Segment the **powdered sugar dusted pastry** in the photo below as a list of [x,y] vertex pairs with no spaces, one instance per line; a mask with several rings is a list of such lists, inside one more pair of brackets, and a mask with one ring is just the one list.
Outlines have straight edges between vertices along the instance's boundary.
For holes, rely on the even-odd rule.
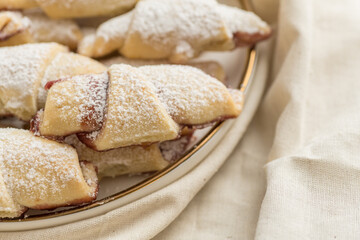
[[53,141],[37,137],[28,131],[8,128],[9,129],[0,129],[0,218],[9,218],[20,217],[28,208],[37,209],[50,209],[62,206],[75,205],[90,202],[96,198],[98,186],[95,168],[91,163],[79,163],[75,149],[67,145],[58,143]]
[[129,58],[148,59],[169,59],[173,62],[184,62],[191,58],[198,56],[202,51],[209,50],[233,50],[236,46],[249,45],[268,37],[271,31],[269,26],[253,13],[246,12],[237,8],[224,6],[213,0],[142,0],[136,5],[135,9],[124,15],[111,19],[99,26],[95,34],[88,37],[86,42],[80,45],[78,52],[85,55],[95,57],[100,57],[118,49],[120,53]]
[[25,13],[5,11],[0,13],[0,46],[9,46],[35,42],[57,42],[67,46],[73,49],[77,49],[78,42],[82,39],[82,34],[77,24],[71,20],[54,20],[49,18],[41,12],[29,11]]
[[133,8],[137,1],[138,0],[75,0],[36,0],[39,6],[45,11],[47,15],[53,18],[73,18],[97,16],[121,14],[130,9]]
[[103,65],[91,59],[68,52],[67,48],[61,45],[53,43],[42,43],[38,44],[25,44],[20,46],[0,48],[0,113],[6,113],[17,117],[23,120],[30,120],[35,114],[38,109],[43,103],[46,96],[46,92],[39,92],[39,88],[43,88],[47,81],[59,79],[60,77],[72,76],[77,74],[101,72],[107,69]]
[[49,136],[65,136],[75,133],[79,133],[80,139],[87,145],[96,150],[100,151],[133,145],[139,145],[165,141],[177,138],[181,129],[180,125],[185,126],[201,125],[223,119],[236,117],[240,114],[242,99],[241,93],[233,95],[239,99],[234,100],[231,94],[222,83],[194,67],[170,65],[148,66],[136,68],[123,64],[111,66],[107,72],[95,75],[79,75],[63,81],[48,84],[49,90],[44,112],[39,112],[35,126],[40,135]]
[[[168,61],[164,60],[143,60],[131,59],[125,58],[121,56],[114,56],[116,57],[112,57],[105,59],[100,60],[100,62],[109,67],[114,64],[128,64],[136,67],[148,65],[165,65],[172,64]],[[201,62],[190,62],[185,64],[199,69],[222,82],[225,83],[226,79],[226,75],[224,70],[223,68],[218,62],[214,61],[205,61]]]

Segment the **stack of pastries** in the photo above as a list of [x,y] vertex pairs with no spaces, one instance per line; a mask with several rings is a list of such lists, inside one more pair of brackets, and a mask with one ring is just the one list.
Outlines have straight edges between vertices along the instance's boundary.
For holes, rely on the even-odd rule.
[[[198,62],[190,61],[205,51],[229,51],[241,46],[250,46],[269,37],[271,33],[270,27],[255,14],[233,7],[220,4],[213,0],[61,0],[0,0],[0,119],[21,119],[26,129],[11,128],[5,123],[0,121],[0,218],[19,218],[29,209],[46,209],[90,203],[96,199],[99,180],[104,177],[113,177],[124,174],[137,174],[161,170],[181,156],[191,141],[193,132],[210,124],[239,116],[243,105],[242,91],[226,88],[226,77],[221,65],[214,61]],[[91,29],[82,27],[83,22],[95,22]]]

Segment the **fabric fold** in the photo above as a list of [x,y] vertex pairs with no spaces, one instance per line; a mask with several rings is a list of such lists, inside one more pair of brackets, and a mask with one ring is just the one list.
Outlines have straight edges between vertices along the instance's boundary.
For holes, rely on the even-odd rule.
[[347,0],[342,2],[332,1],[281,1],[280,5],[276,53],[274,57],[275,65],[273,69],[273,83],[264,100],[264,111],[269,112],[274,125],[270,124],[266,128],[274,128],[273,145],[267,157],[269,163],[265,167],[267,179],[267,189],[262,204],[256,231],[256,239],[356,239],[360,234],[358,227],[360,213],[358,203],[360,191],[359,182],[359,129],[360,125],[358,108],[360,103],[360,96],[358,90],[360,84],[358,67],[360,62],[359,49],[360,36],[359,17],[360,4],[356,1]]

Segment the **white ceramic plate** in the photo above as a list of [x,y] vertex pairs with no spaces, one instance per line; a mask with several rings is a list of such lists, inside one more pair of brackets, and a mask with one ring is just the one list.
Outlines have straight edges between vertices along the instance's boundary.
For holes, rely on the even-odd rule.
[[[89,218],[103,214],[147,195],[164,187],[183,176],[198,164],[215,147],[230,128],[235,120],[228,120],[211,127],[196,132],[196,136],[198,140],[189,148],[187,153],[182,158],[175,162],[165,169],[150,175],[124,176],[113,178],[106,178],[101,181],[99,195],[97,200],[91,204],[73,208],[64,208],[53,211],[39,211],[31,210],[26,213],[26,218],[14,220],[0,220],[0,231],[15,231],[35,229],[55,226]],[[251,93],[252,74],[256,68],[256,49],[238,49],[232,52],[220,53],[221,52],[203,54],[197,61],[206,60],[213,60],[219,62],[224,68],[227,75],[227,82],[229,87],[234,88],[240,88],[245,94],[246,98],[245,105],[249,99],[247,98]],[[239,2],[234,0],[225,2],[235,5]],[[239,118],[243,117],[240,114]]]

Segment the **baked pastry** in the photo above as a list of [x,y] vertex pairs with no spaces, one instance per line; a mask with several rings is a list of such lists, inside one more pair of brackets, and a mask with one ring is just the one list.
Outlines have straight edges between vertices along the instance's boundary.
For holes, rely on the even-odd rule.
[[27,11],[23,14],[31,21],[30,27],[30,31],[33,37],[36,42],[56,42],[67,46],[72,49],[76,49],[79,43],[83,36],[79,26],[75,21],[71,20],[60,20],[52,19],[48,17],[43,13],[38,11]]
[[40,0],[0,0],[0,10],[5,9],[25,9],[32,8],[37,6],[41,8],[47,15],[53,18],[75,18],[97,16],[110,15],[114,15],[123,13],[134,7],[134,6],[138,0],[93,0],[89,1],[83,0]]
[[72,49],[76,49],[78,44],[82,37],[82,34],[78,25],[73,20],[54,20],[49,18],[41,12],[35,11],[28,11],[25,13],[6,11],[0,12],[0,46],[10,46],[35,42],[56,42],[67,46]]
[[25,129],[29,129],[30,125],[29,126],[29,122],[25,122],[20,120],[16,118],[7,117],[5,118],[0,118],[0,128],[10,128]]
[[5,46],[17,45],[25,43],[33,42],[34,40],[29,31],[30,21],[28,18],[25,18],[18,12],[3,11],[5,12],[0,12],[0,47]]
[[[143,60],[131,59],[125,58],[121,56],[117,56],[104,59],[102,59],[98,60],[106,66],[109,67],[114,64],[126,64],[137,67],[148,65],[167,65],[172,64],[168,61],[164,60]],[[200,62],[189,62],[185,64],[199,69],[206,73],[207,74],[217,79],[223,83],[225,84],[226,79],[226,75],[224,70],[223,68],[218,62],[214,61],[202,61]]]
[[11,116],[11,112],[10,114],[9,112],[5,110],[4,105],[0,100],[0,116],[2,117],[6,117]]
[[36,0],[38,4],[47,15],[53,18],[73,18],[110,15],[114,15],[123,13],[134,7],[138,0],[91,0],[93,1],[79,0],[76,1],[72,0],[57,0],[53,1],[45,0]]
[[0,10],[15,10],[32,8],[37,6],[36,0],[0,0]]
[[191,140],[192,135],[192,131],[176,140],[167,141],[160,144],[156,143],[148,146],[132,146],[114,149],[107,151],[99,152],[91,149],[79,141],[75,134],[65,138],[65,142],[76,148],[80,161],[84,160],[92,163],[97,168],[98,176],[100,180],[105,177],[114,177],[126,174],[139,174],[161,170],[168,166],[170,162],[176,160],[183,155]]
[[165,160],[159,148],[158,144],[153,144],[145,147],[139,146],[124,147],[102,152],[94,151],[79,141],[75,134],[65,138],[65,142],[75,147],[79,156],[79,160],[85,160],[90,162],[97,167],[99,180],[105,177],[114,177],[126,174],[137,174],[161,170],[167,166],[169,162]]
[[161,152],[164,159],[170,163],[174,162],[184,156],[185,152],[193,141],[197,139],[192,135],[197,131],[192,129],[186,128],[184,128],[181,134],[181,137],[177,139],[160,143],[159,142],[159,147]]
[[238,46],[250,45],[269,37],[271,32],[270,27],[257,16],[251,12],[247,12],[238,8],[226,6],[218,3],[214,0],[142,0],[136,5],[135,9],[123,15],[111,19],[100,25],[95,34],[87,36],[80,45],[78,51],[81,54],[93,57],[102,57],[118,49],[122,55],[128,58],[147,59],[168,59],[173,62],[186,62],[187,60],[197,56],[203,51],[208,50],[231,50]]
[[35,209],[51,209],[64,206],[75,205],[91,202],[96,198],[98,189],[98,182],[95,168],[92,164],[84,162],[79,162],[75,149],[70,146],[42,138],[35,137],[30,131],[6,128],[8,129],[0,129],[0,218],[11,218],[20,217],[28,208]]
[[66,136],[77,132],[83,143],[92,148],[99,151],[134,145],[142,145],[157,142],[161,142],[177,138],[182,126],[201,126],[205,124],[229,118],[233,118],[239,115],[242,107],[242,95],[240,91],[236,90],[229,91],[222,83],[201,71],[195,68],[188,66],[171,65],[145,66],[137,68],[123,64],[111,66],[108,71],[99,74],[81,75],[69,78],[65,80],[56,82],[49,82],[46,86],[49,90],[44,111],[40,111],[34,121],[33,130],[43,136],[52,137]]
[[91,73],[95,73],[105,71],[106,67],[99,63],[89,58],[73,53],[69,53],[67,48],[61,45],[54,43],[40,43],[38,44],[28,44],[12,47],[6,47],[0,48],[0,117],[6,115],[12,115],[26,121],[30,120],[44,104],[46,97],[46,92],[42,89],[48,81],[78,74]]

